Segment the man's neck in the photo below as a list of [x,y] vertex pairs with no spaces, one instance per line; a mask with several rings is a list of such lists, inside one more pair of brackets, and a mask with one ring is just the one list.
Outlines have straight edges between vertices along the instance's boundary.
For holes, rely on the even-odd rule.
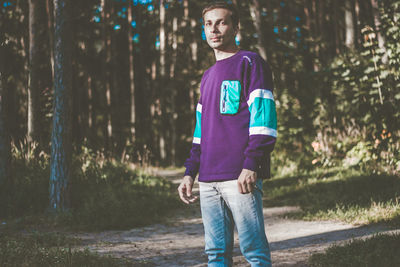
[[215,55],[216,61],[222,60],[230,57],[234,55],[240,50],[239,47],[235,46],[229,49],[223,50],[225,51],[214,49],[214,53]]

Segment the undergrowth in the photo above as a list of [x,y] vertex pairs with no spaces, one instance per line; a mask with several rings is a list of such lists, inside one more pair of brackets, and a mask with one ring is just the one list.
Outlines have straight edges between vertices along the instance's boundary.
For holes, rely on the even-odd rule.
[[344,267],[359,267],[372,266],[387,267],[400,266],[400,257],[398,257],[400,250],[400,234],[386,235],[381,234],[365,240],[353,240],[343,245],[335,245],[329,248],[323,253],[314,254],[309,259],[309,263],[310,267],[335,267],[339,266]]
[[174,186],[164,178],[151,176],[139,170],[133,170],[128,165],[105,159],[99,153],[95,153],[86,149],[81,154],[74,157],[70,182],[70,210],[60,214],[52,214],[48,212],[49,200],[49,160],[47,155],[26,157],[23,153],[14,152],[13,163],[14,177],[8,185],[0,189],[0,219],[4,227],[17,221],[21,229],[29,224],[47,224],[85,230],[125,229],[157,222],[170,213],[180,205]]
[[352,169],[336,168],[319,169],[301,175],[280,177],[268,180],[264,184],[265,196],[264,205],[269,206],[277,206],[292,205],[301,207],[301,211],[290,215],[291,216],[308,220],[339,220],[355,224],[365,224],[385,222],[396,226],[400,226],[400,178],[396,176],[372,174],[362,172]]
[[42,267],[65,266],[102,266],[106,267],[119,266],[152,266],[144,262],[130,262],[124,259],[119,259],[108,256],[103,256],[92,252],[87,248],[82,250],[75,247],[82,242],[78,239],[66,237],[65,235],[54,233],[44,233],[8,234],[0,234],[0,266],[6,267],[10,266],[38,266]]

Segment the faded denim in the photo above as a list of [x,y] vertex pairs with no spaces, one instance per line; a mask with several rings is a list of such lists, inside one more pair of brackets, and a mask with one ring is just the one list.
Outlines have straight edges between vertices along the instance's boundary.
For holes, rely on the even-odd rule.
[[234,239],[234,226],[236,226],[238,233],[241,252],[252,267],[271,267],[271,258],[269,246],[264,227],[264,222],[262,210],[262,180],[258,179],[256,183],[257,186],[253,192],[248,194],[240,194],[238,190],[237,180],[218,182],[199,182],[200,192],[200,202],[205,234],[205,251],[208,256],[208,266],[232,266],[232,254]]

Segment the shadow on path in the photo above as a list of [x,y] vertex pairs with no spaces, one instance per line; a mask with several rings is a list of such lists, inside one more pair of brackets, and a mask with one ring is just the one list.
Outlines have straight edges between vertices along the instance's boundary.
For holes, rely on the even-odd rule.
[[[89,249],[102,254],[111,254],[112,256],[128,258],[135,262],[143,262],[143,266],[206,266],[207,258],[204,253],[204,234],[199,205],[198,203],[188,207],[184,207],[177,214],[170,218],[163,224],[157,224],[125,231],[109,231],[97,233],[82,233],[73,235],[83,239]],[[321,252],[333,244],[338,244],[356,238],[364,238],[379,233],[387,233],[400,230],[391,230],[383,225],[375,225],[358,227],[353,225],[331,221],[303,221],[283,218],[284,214],[298,210],[298,207],[268,207],[263,210],[265,221],[265,228],[271,246],[273,267],[292,266],[300,267],[307,266],[308,257],[313,253]],[[235,232],[234,266],[249,266],[241,254],[239,249],[237,236]],[[181,173],[171,170],[159,174],[176,183],[180,181]]]

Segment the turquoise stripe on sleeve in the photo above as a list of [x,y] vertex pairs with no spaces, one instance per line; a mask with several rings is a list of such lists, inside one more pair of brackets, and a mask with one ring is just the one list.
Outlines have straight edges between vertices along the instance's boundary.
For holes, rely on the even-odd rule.
[[193,143],[195,143],[200,144],[201,138],[201,115],[202,115],[201,111],[201,107],[200,105],[200,109],[198,105],[198,107],[196,113],[196,124],[194,134]]
[[273,99],[259,97],[255,97],[249,108],[250,114],[250,122],[249,127],[266,127],[275,130],[277,129],[277,119],[275,103]]

